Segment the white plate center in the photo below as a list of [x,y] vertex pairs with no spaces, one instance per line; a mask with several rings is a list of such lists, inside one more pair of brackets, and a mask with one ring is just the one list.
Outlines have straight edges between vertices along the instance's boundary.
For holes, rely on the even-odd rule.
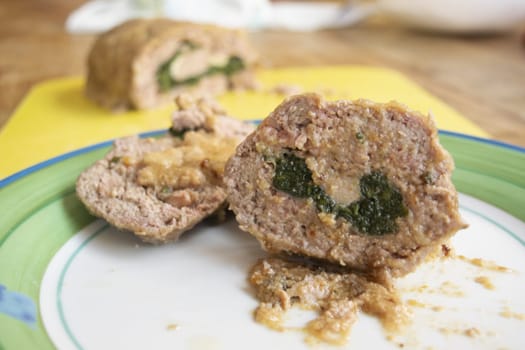
[[[239,230],[233,219],[217,227],[203,224],[174,244],[156,247],[144,244],[128,233],[115,230],[99,219],[85,228],[70,239],[53,258],[43,279],[40,297],[40,308],[45,327],[53,342],[58,348],[97,349],[102,348],[151,349],[242,349],[305,348],[304,335],[299,332],[274,332],[254,322],[252,313],[258,304],[247,282],[248,269],[264,254],[255,238]],[[472,258],[478,257],[515,270],[503,273],[481,268],[457,259],[427,263],[398,282],[404,300],[415,299],[436,308],[415,308],[410,335],[402,335],[394,341],[387,341],[377,321],[361,314],[352,332],[348,347],[354,349],[397,349],[400,342],[410,347],[457,348],[518,348],[525,343],[524,322],[519,315],[525,314],[525,224],[502,211],[469,196],[460,195],[461,213],[470,226],[455,237],[453,243],[457,253]],[[416,288],[424,284],[430,289],[437,290],[448,282],[452,293],[415,293]],[[484,276],[495,286],[492,291],[476,280]],[[478,330],[474,336],[462,333],[470,328]]]

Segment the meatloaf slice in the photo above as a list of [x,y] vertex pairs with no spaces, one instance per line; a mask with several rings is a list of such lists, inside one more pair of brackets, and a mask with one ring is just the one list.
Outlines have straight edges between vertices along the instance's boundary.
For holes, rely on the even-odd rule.
[[226,196],[222,180],[225,161],[234,151],[235,146],[252,130],[253,126],[230,118],[222,114],[219,108],[203,99],[195,100],[187,96],[177,98],[178,109],[173,116],[173,127],[170,134],[157,139],[153,138],[142,139],[136,136],[128,137],[116,140],[112,148],[106,156],[84,171],[79,177],[76,184],[77,195],[91,213],[106,220],[115,227],[131,231],[144,241],[157,244],[177,240],[181,233],[189,229],[222,206]]
[[106,107],[114,110],[151,108],[171,101],[173,97],[183,92],[193,92],[197,94],[219,94],[231,88],[252,88],[255,84],[253,69],[257,56],[244,32],[215,26],[175,21],[163,18],[154,19],[136,19],[128,21],[99,36],[90,51],[88,58],[86,92],[88,97]]
[[445,242],[458,230],[465,227],[458,211],[457,193],[451,181],[453,160],[438,142],[437,130],[431,118],[412,111],[397,103],[380,104],[365,100],[327,102],[317,95],[306,94],[291,97],[278,106],[238,148],[226,166],[225,179],[230,207],[234,212],[241,228],[254,235],[267,251],[293,253],[330,261],[369,273],[375,271],[398,277],[412,270],[422,259]]

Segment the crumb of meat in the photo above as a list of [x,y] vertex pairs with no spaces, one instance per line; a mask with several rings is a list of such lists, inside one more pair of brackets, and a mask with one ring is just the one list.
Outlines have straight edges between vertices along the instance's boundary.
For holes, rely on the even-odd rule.
[[283,316],[293,306],[318,312],[318,317],[306,324],[304,329],[310,337],[332,344],[344,344],[349,336],[352,326],[357,319],[358,310],[379,318],[385,330],[392,331],[399,329],[407,322],[407,315],[406,310],[395,290],[371,280],[364,276],[344,270],[340,267],[315,265],[310,262],[289,261],[279,258],[267,258],[260,261],[252,268],[249,279],[251,284],[255,289],[257,298],[262,302],[255,312],[255,320],[273,329],[284,331]]
[[414,299],[410,299],[408,300],[407,301],[407,305],[416,307],[420,307],[421,308],[426,307],[426,305]]
[[508,307],[506,306],[500,311],[499,315],[504,318],[511,319],[521,320],[525,320],[525,314],[519,313],[513,311]]
[[495,288],[495,287],[491,280],[486,276],[477,276],[474,280],[474,281],[482,286],[486,289],[490,290],[494,290]]
[[445,335],[450,335],[452,334],[465,336],[471,338],[481,337],[482,333],[479,329],[475,327],[463,328],[453,328],[441,327],[437,330],[441,333]]
[[222,107],[214,100],[206,96],[195,96],[186,93],[175,96],[175,103],[177,108],[172,115],[172,128],[176,130],[191,130],[203,127],[209,131],[213,131],[213,119],[218,115],[226,115],[226,113]]
[[186,93],[181,93],[175,99],[176,109],[171,116],[172,122],[172,129],[179,131],[201,129],[222,137],[238,138],[239,142],[255,129],[254,125],[250,123],[242,123],[227,115],[226,110],[213,98],[207,95],[194,95]]
[[270,89],[270,92],[280,95],[285,96],[289,96],[301,93],[303,90],[300,86],[291,84],[280,83],[282,84],[277,84]]
[[465,293],[460,286],[457,285],[450,281],[443,281],[445,282],[441,283],[437,290],[440,294],[452,297],[464,297]]
[[479,258],[471,258],[461,255],[457,255],[456,258],[460,260],[470,264],[474,266],[484,268],[488,270],[499,272],[512,272],[512,269],[509,268],[504,266],[499,265],[491,261],[486,260]]
[[480,331],[477,328],[473,327],[471,328],[469,328],[464,331],[464,335],[468,336],[469,337],[476,337],[480,335]]
[[176,330],[180,327],[176,324],[171,323],[173,324],[168,324],[166,327],[167,330],[170,331]]

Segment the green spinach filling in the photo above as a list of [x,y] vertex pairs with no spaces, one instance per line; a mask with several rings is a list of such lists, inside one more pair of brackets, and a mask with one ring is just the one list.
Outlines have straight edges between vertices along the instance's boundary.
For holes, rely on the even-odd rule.
[[275,160],[275,174],[272,181],[274,188],[300,198],[311,198],[319,211],[334,214],[349,221],[359,232],[369,235],[383,235],[396,232],[398,228],[395,222],[396,218],[406,216],[409,210],[404,206],[402,196],[398,188],[389,182],[386,176],[377,170],[363,176],[360,180],[360,199],[346,206],[337,204],[320,186],[314,183],[311,172],[307,166],[305,160],[290,153],[286,153]]
[[332,213],[336,207],[336,203],[326,194],[322,188],[314,183],[312,178],[312,174],[303,159],[287,153],[275,160],[276,168],[272,183],[275,188],[292,195],[296,197],[305,198],[312,198],[319,210],[325,212]]
[[184,53],[199,48],[194,44],[186,41],[175,53],[171,58],[159,67],[156,74],[158,86],[160,91],[163,92],[170,90],[170,89],[180,85],[192,85],[197,83],[204,77],[217,74],[223,74],[227,76],[230,76],[239,71],[244,69],[245,65],[243,61],[240,57],[234,56],[229,57],[228,62],[222,66],[211,66],[204,72],[182,80],[177,80],[172,77],[170,70],[172,64]]

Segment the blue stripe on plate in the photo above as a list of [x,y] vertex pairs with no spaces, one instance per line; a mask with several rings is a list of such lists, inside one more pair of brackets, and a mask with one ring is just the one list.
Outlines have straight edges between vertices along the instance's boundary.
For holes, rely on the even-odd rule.
[[451,136],[465,139],[492,145],[509,149],[523,153],[525,153],[525,147],[523,147],[500,141],[465,134],[451,131],[443,130],[439,130],[439,134]]
[[[26,176],[44,168],[70,158],[104,147],[109,146],[113,143],[113,140],[109,140],[73,151],[49,159],[27,168],[7,177],[0,181],[0,189]],[[460,138],[504,148],[523,153],[525,153],[525,148],[515,145],[495,140],[478,137],[461,133],[443,130],[439,130],[439,134]],[[158,136],[166,132],[166,129],[162,129],[139,134],[140,137],[151,137]],[[259,120],[254,121],[254,123],[259,124]]]

